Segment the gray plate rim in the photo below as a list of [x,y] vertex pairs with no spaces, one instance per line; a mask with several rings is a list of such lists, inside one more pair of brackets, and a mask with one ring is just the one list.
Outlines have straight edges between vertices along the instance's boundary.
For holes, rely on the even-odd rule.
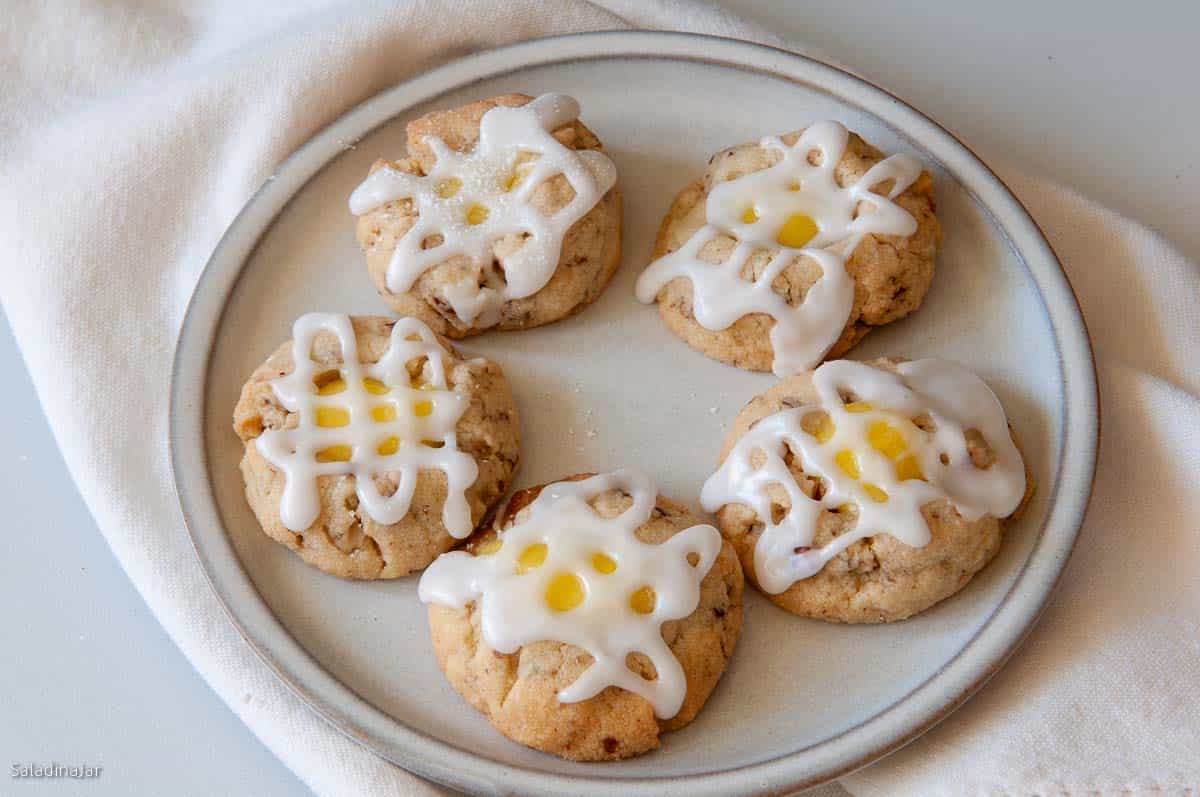
[[[215,249],[191,297],[176,346],[170,393],[169,442],[173,480],[183,519],[199,561],[221,605],[248,644],[286,686],[343,734],[397,765],[444,784],[475,793],[609,795],[616,787],[625,795],[707,796],[788,792],[833,779],[875,761],[921,735],[963,703],[1004,664],[1038,620],[1068,560],[1087,507],[1094,476],[1100,425],[1097,382],[1090,340],[1072,288],[1044,234],[1009,188],[966,146],[944,128],[892,94],[840,69],[795,53],[745,41],[685,33],[646,31],[604,31],[536,39],[462,57],[382,92],[325,127],[284,162],[243,208]],[[763,762],[668,778],[620,777],[618,765],[599,765],[594,776],[567,776],[506,765],[425,735],[369,704],[317,663],[273,614],[242,567],[223,527],[210,483],[204,445],[205,387],[209,361],[227,300],[259,239],[294,195],[342,149],[410,107],[475,82],[530,67],[585,60],[643,58],[689,61],[760,73],[812,87],[866,111],[916,141],[988,211],[1024,263],[1045,305],[1063,378],[1062,436],[1055,488],[1039,538],[1008,593],[978,632],[952,660],[904,697],[863,722],[821,742]]]

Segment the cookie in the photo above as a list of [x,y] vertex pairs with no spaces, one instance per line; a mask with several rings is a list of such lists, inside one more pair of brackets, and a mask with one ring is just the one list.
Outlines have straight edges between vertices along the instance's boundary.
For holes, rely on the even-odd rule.
[[845,353],[875,327],[903,318],[920,306],[933,278],[935,257],[941,234],[935,211],[932,180],[915,159],[902,153],[887,157],[836,122],[819,122],[804,130],[728,149],[713,156],[703,179],[685,187],[676,197],[660,227],[649,268],[638,278],[637,297],[645,303],[656,302],[666,326],[694,348],[712,358],[746,369],[788,376]]
[[880,360],[870,363],[831,360],[813,372],[789,377],[748,403],[739,413],[723,449],[719,467],[702,488],[704,509],[716,512],[721,532],[737,551],[749,581],[780,607],[802,616],[844,623],[888,622],[905,619],[956,593],[995,556],[1001,544],[1004,522],[1021,508],[1033,489],[1001,406],[985,383],[965,367],[941,359],[910,361]]
[[396,578],[420,569],[465,538],[505,493],[519,462],[519,421],[507,381],[499,365],[481,358],[464,359],[419,320],[312,313],[298,318],[293,328],[294,339],[282,345],[249,377],[234,411],[234,430],[245,444],[241,467],[248,501],[265,533],[326,573],[354,579]]
[[733,548],[712,528],[678,504],[658,495],[650,480],[630,471],[594,476],[583,475],[517,492],[497,518],[496,528],[476,534],[464,549],[441,556],[422,576],[419,593],[428,610],[433,647],[440,667],[451,685],[508,738],[533,748],[578,761],[621,760],[659,747],[661,733],[686,726],[702,708],[727,665],[741,630],[743,575]]
[[578,121],[579,103],[561,94],[545,94],[536,99],[520,94],[505,94],[450,110],[432,112],[407,125],[407,158],[377,161],[350,199],[350,209],[358,216],[357,235],[371,278],[384,301],[397,313],[421,319],[442,336],[459,339],[490,329],[521,330],[556,321],[579,311],[599,296],[617,269],[620,257],[621,201],[614,167],[594,133]]

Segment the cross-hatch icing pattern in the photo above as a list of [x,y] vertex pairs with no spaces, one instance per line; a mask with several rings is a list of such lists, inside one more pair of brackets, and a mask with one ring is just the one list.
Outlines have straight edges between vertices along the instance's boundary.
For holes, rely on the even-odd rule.
[[[385,276],[389,292],[405,293],[425,271],[455,256],[466,256],[479,272],[443,289],[443,297],[464,324],[483,327],[495,326],[504,301],[531,296],[547,284],[559,264],[563,238],[569,228],[595,206],[617,180],[613,162],[600,152],[571,150],[556,139],[551,132],[577,118],[580,106],[573,98],[559,94],[545,94],[521,107],[494,106],[481,117],[479,142],[469,154],[455,152],[436,136],[425,139],[437,159],[425,177],[384,167],[371,175],[353,192],[349,202],[352,213],[362,216],[389,201],[410,198],[419,216],[409,230],[398,240]],[[552,215],[544,215],[530,200],[540,185],[559,174],[567,180],[575,195]],[[512,253],[496,255],[495,243],[510,235],[528,236]]]
[[[465,538],[473,526],[465,491],[478,477],[475,459],[457,448],[456,425],[468,401],[448,388],[446,377],[447,354],[427,325],[411,317],[398,320],[392,329],[388,350],[377,363],[366,365],[359,362],[357,341],[350,317],[339,314],[309,313],[297,319],[293,328],[293,372],[271,381],[272,390],[287,410],[299,416],[296,427],[267,430],[256,441],[260,454],[285,474],[285,484],[279,512],[285,527],[301,532],[317,520],[321,510],[316,478],[323,475],[353,474],[360,503],[374,521],[385,525],[399,522],[408,512],[420,470],[440,470],[446,475],[447,493],[443,509],[443,524],[454,537]],[[342,363],[334,367],[317,363],[311,356],[314,339],[322,330],[338,337]],[[406,366],[411,360],[424,358],[428,381],[414,384]],[[385,496],[375,483],[374,476],[394,473],[399,483],[394,493]]]
[[[422,575],[418,593],[423,602],[458,608],[477,601],[483,637],[492,649],[508,654],[531,642],[551,640],[579,646],[595,659],[585,672],[557,695],[562,703],[586,700],[609,686],[618,686],[648,699],[659,718],[670,718],[679,712],[687,689],[683,669],[661,636],[662,622],[688,617],[699,604],[699,584],[712,566],[721,548],[720,534],[710,525],[692,526],[658,545],[641,542],[634,532],[651,517],[658,491],[650,479],[633,471],[623,470],[574,482],[557,482],[544,488],[520,522],[499,532],[499,538],[473,556],[461,550],[442,555]],[[605,519],[593,509],[588,500],[612,490],[621,490],[632,497],[632,505],[617,517]],[[640,652],[653,663],[657,677],[650,681],[628,668],[625,657]]]
[[[775,321],[770,333],[776,376],[786,376],[815,366],[840,336],[853,306],[854,284],[844,265],[863,236],[870,233],[906,236],[914,233],[918,225],[912,215],[892,201],[913,183],[920,174],[920,164],[909,155],[897,154],[877,163],[852,185],[841,188],[834,172],[845,151],[849,134],[845,127],[831,120],[810,125],[790,148],[777,137],[763,138],[759,146],[780,153],[775,165],[713,186],[708,195],[705,208],[706,223],[679,248],[651,263],[637,281],[637,299],[651,304],[666,285],[679,276],[691,280],[693,313],[697,322],[709,330],[723,330],[745,315],[763,313]],[[823,273],[795,307],[773,289],[773,281],[799,256],[812,257]],[[713,265],[699,257],[706,245],[728,235],[737,242],[723,263]],[[751,282],[740,274],[753,253],[766,249],[771,257],[759,278]],[[888,180],[894,181],[886,196],[870,191]]]
[[[778,412],[759,421],[737,441],[731,452],[702,488],[701,503],[710,512],[733,502],[751,507],[765,527],[755,547],[755,567],[760,586],[773,595],[820,571],[827,562],[858,540],[886,532],[909,545],[920,547],[930,542],[930,531],[921,510],[924,505],[945,497],[967,521],[985,516],[1006,517],[1018,507],[1026,488],[1023,461],[1011,438],[1002,406],[984,382],[965,367],[939,358],[900,363],[897,374],[862,363],[844,360],[827,362],[812,374],[818,397],[817,403]],[[819,549],[811,548],[819,519],[823,511],[840,511],[847,503],[857,506],[856,524]],[[788,469],[785,457],[789,448],[808,475],[822,478],[826,492],[816,500],[806,497]],[[969,454],[966,431],[978,430],[996,457],[988,468],[975,467]],[[789,505],[785,515],[776,521],[768,488],[776,484],[786,492]],[[933,429],[925,430],[913,422],[926,414]],[[856,401],[844,403],[842,393],[852,394]]]

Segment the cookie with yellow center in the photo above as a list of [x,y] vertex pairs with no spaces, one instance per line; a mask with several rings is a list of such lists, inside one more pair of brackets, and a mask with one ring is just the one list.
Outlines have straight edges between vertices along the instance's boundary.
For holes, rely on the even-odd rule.
[[[721,533],[736,549],[748,580],[776,605],[801,616],[844,623],[892,622],[915,615],[961,590],[998,552],[1006,524],[1017,518],[1035,488],[999,404],[979,379],[958,365],[938,366],[941,379],[971,380],[978,419],[989,415],[992,423],[956,423],[948,414],[939,433],[936,412],[922,411],[920,399],[906,408],[912,417],[856,395],[843,395],[833,410],[822,399],[811,372],[790,377],[748,402],[735,419],[720,456],[720,466],[704,487],[701,503],[716,514]],[[830,362],[821,368],[845,365],[883,372],[886,382],[906,366],[944,362],[882,359],[870,363]],[[839,435],[838,423],[850,428],[860,423],[859,431]],[[969,508],[956,504],[954,494],[968,496]]]
[[281,345],[251,376],[243,388],[234,412],[234,429],[245,445],[241,466],[247,500],[265,533],[323,571],[342,577],[360,579],[396,578],[421,569],[465,538],[506,492],[519,462],[519,419],[505,375],[498,365],[482,358],[466,359],[417,320],[310,314],[297,320],[293,340]]
[[[743,575],[732,546],[687,509],[661,496],[645,481],[622,482],[623,472],[598,476],[582,475],[516,492],[492,528],[476,533],[463,550],[445,555],[422,575],[421,597],[427,604],[433,646],[439,665],[451,685],[507,737],[535,749],[579,761],[619,760],[658,748],[661,734],[687,725],[701,710],[728,663],[741,630]],[[576,500],[573,516],[555,514],[546,501]],[[587,492],[571,499],[572,484]],[[558,640],[575,636],[578,645]]]
[[[660,225],[649,268],[639,283],[639,299],[657,302],[660,315],[673,332],[706,356],[743,368],[786,376],[844,354],[874,328],[901,319],[919,307],[932,281],[941,232],[935,213],[933,180],[912,158],[898,171],[877,149],[835,123],[821,123],[809,129],[724,150],[711,157],[704,177],[680,190]],[[845,140],[832,149],[838,161],[829,168],[818,149],[801,158],[796,173],[808,172],[802,180],[784,174],[789,148],[818,127],[840,131]],[[741,197],[738,206],[725,209],[722,218],[711,218],[710,196],[718,190]],[[827,270],[844,270],[852,282],[843,287],[824,277]],[[779,322],[799,313],[809,318],[793,328]],[[690,269],[667,263],[669,254],[695,264]],[[759,203],[767,199],[780,211],[768,217]],[[761,194],[733,189],[756,181]],[[732,264],[737,274],[720,276],[719,266]],[[826,182],[812,199],[809,185]],[[749,288],[763,278],[770,284]],[[786,210],[790,196],[796,208]]]

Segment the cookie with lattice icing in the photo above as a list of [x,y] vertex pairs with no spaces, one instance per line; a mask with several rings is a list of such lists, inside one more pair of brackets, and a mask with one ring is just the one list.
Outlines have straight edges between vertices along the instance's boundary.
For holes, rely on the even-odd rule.
[[637,296],[643,303],[657,302],[660,315],[672,331],[706,356],[743,368],[785,376],[814,367],[824,359],[840,356],[876,327],[905,317],[920,305],[930,285],[941,232],[936,218],[932,180],[913,157],[900,153],[887,157],[836,122],[820,122],[798,132],[735,147],[713,155],[703,179],[685,187],[676,197],[660,227],[650,264],[637,281]]
[[234,429],[245,444],[241,466],[248,502],[267,535],[297,552],[306,561],[333,575],[361,579],[395,578],[423,568],[468,535],[507,490],[519,461],[518,417],[505,375],[497,364],[481,358],[465,359],[419,320],[312,313],[296,319],[292,337],[257,368],[242,389],[234,414]]
[[449,683],[503,734],[522,744],[572,760],[591,761],[624,759],[658,747],[661,733],[686,726],[701,710],[728,663],[741,629],[743,576],[734,550],[715,530],[680,505],[661,496],[647,477],[628,470],[608,474],[581,476],[516,492],[492,528],[478,532],[462,550],[443,555],[423,573],[418,594],[427,603],[434,653]]
[[701,499],[705,509],[716,513],[721,531],[737,550],[748,580],[776,604],[795,614],[842,623],[888,622],[907,618],[956,593],[998,553],[1006,520],[1016,516],[1033,489],[999,401],[980,378],[961,365],[940,359],[911,361],[879,360],[871,363],[837,360],[785,380],[750,401],[737,416],[723,449],[718,468],[703,486]]
[[545,94],[535,99],[522,94],[505,94],[449,110],[435,111],[407,124],[407,158],[377,161],[350,199],[350,210],[358,216],[357,234],[371,278],[383,299],[397,313],[422,319],[440,334],[459,339],[493,328],[511,330],[540,326],[577,312],[599,296],[619,265],[622,209],[614,166],[595,135],[578,120],[579,104],[563,94]]

